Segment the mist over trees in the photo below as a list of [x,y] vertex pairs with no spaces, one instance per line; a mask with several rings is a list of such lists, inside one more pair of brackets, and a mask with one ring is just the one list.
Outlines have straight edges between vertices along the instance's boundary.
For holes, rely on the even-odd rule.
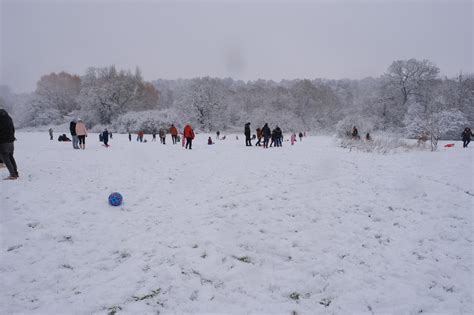
[[429,60],[395,60],[380,77],[357,80],[336,80],[316,79],[284,80],[280,82],[261,80],[244,82],[239,80],[204,77],[191,79],[145,81],[138,67],[134,72],[117,69],[113,66],[101,68],[90,68],[81,76],[63,72],[41,76],[36,89],[32,94],[14,95],[7,86],[0,87],[0,105],[9,111],[19,127],[54,125],[67,122],[74,118],[80,117],[91,127],[101,128],[105,126],[119,132],[143,130],[150,132],[173,123],[179,127],[189,122],[199,131],[238,130],[249,120],[255,128],[267,122],[271,125],[277,124],[285,131],[312,130],[343,133],[356,124],[362,133],[380,130],[400,133],[410,137],[417,137],[423,132],[431,134],[435,137],[457,139],[464,126],[474,124],[474,74],[461,74],[455,78],[439,77],[440,69]]

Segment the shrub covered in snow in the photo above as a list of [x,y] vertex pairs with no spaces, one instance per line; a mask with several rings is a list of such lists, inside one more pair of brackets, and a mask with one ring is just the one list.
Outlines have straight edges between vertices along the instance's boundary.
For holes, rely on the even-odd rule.
[[353,149],[365,152],[390,153],[399,152],[404,152],[412,150],[424,150],[425,146],[412,142],[406,140],[397,135],[378,134],[370,136],[372,140],[366,140],[363,136],[360,140],[353,139],[349,137],[344,137],[340,139],[340,143],[341,147],[346,148],[353,151]]
[[128,132],[135,132],[142,130],[146,133],[157,132],[161,128],[166,127],[166,128],[173,124],[178,128],[184,123],[180,121],[176,112],[172,109],[162,110],[163,111],[154,110],[135,112],[129,112],[119,117],[112,125],[112,130],[123,133]]

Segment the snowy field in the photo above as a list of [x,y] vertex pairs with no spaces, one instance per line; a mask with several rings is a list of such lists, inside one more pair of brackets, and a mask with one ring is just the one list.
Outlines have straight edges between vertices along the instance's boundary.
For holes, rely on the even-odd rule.
[[[86,151],[73,150],[71,143],[49,141],[47,133],[17,133],[16,152],[20,175],[19,181],[0,181],[1,207],[0,314],[155,314],[159,313],[304,314],[418,314],[473,314],[473,167],[474,147],[465,150],[458,141],[454,148],[440,148],[438,152],[418,151],[385,155],[356,152],[341,148],[331,137],[309,137],[291,147],[286,141],[281,149],[245,148],[243,137],[238,141],[231,137],[212,146],[206,145],[207,135],[198,135],[191,152],[178,145],[154,143],[129,143],[126,135],[114,135],[110,149],[100,146],[97,135],[88,136]],[[114,190],[125,196],[121,207],[108,206],[107,197]],[[0,172],[2,177],[9,175],[4,167]]]

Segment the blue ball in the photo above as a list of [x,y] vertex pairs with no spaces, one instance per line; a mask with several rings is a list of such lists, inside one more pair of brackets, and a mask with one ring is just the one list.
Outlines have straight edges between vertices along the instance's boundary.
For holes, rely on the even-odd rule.
[[117,192],[114,192],[110,194],[108,199],[110,204],[110,205],[115,206],[119,206],[122,202],[123,198],[121,194]]

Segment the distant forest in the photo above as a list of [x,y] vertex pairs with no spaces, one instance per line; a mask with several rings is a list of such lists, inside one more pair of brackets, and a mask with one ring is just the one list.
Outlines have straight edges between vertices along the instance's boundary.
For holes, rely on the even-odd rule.
[[117,132],[138,131],[152,132],[173,123],[179,127],[190,122],[197,131],[210,132],[243,129],[244,123],[249,122],[256,128],[266,122],[272,125],[278,124],[284,132],[309,130],[329,132],[344,132],[356,124],[362,132],[394,132],[409,137],[417,137],[422,133],[437,133],[441,139],[458,139],[464,126],[474,126],[474,74],[460,74],[452,78],[440,76],[440,69],[433,63],[427,60],[395,60],[380,77],[357,80],[343,79],[339,80],[313,79],[284,80],[277,82],[264,80],[246,81],[206,77],[189,79],[145,81],[139,68],[134,71],[118,70],[113,66],[101,68],[89,68],[82,76],[63,72],[44,75],[39,80],[35,91],[29,94],[13,94],[7,86],[0,86],[0,105],[10,113],[18,128],[57,125],[69,122],[73,118],[82,118],[90,128],[97,129],[106,127]]

